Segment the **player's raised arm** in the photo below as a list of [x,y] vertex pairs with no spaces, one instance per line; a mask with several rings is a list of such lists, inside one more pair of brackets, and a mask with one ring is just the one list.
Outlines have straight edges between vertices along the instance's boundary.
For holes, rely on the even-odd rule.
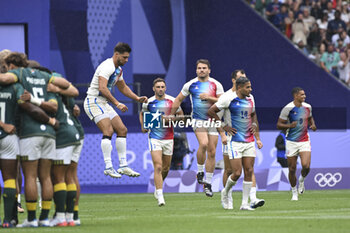
[[16,83],[18,80],[17,76],[15,74],[11,73],[7,73],[1,74],[0,72],[0,84],[4,85],[13,84],[11,83]]
[[119,91],[124,95],[140,103],[146,103],[148,99],[146,96],[142,96],[140,97],[135,94],[126,84],[124,80],[121,80],[117,82],[116,85]]
[[56,86],[62,89],[64,89],[64,90],[69,88],[71,84],[71,83],[64,78],[60,77],[52,76],[50,80],[50,84],[51,83]]
[[77,97],[79,94],[79,92],[77,88],[71,84],[70,85],[67,89],[63,89],[50,83],[49,82],[47,89],[48,92],[52,92],[60,94],[64,96],[71,97]]

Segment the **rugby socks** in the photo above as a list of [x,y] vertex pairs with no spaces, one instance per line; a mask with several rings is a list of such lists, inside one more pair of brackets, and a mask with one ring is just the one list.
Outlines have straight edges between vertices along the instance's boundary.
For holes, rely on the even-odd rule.
[[250,198],[251,202],[253,202],[257,199],[256,196],[256,187],[251,187],[250,194]]
[[197,173],[202,172],[204,172],[204,164],[202,165],[197,163]]
[[[10,222],[13,216],[14,206],[16,203],[16,186],[15,179],[8,179],[5,181],[4,182],[3,199],[4,203],[4,213],[5,217],[4,218],[4,222]],[[16,207],[17,209],[17,204]]]
[[211,184],[212,182],[213,173],[211,173],[207,172],[206,175],[206,179],[207,183]]
[[36,219],[36,212],[37,200],[26,200],[26,206],[28,215],[27,218],[28,221],[32,221]]
[[229,176],[226,183],[224,190],[226,191],[224,191],[227,195],[228,193],[231,189],[236,183],[236,181],[233,181],[231,178],[231,176]]
[[119,161],[119,166],[122,167],[128,166],[126,155],[126,137],[117,137],[115,142],[116,144],[116,149],[118,153]]
[[42,206],[41,213],[39,219],[40,220],[44,220],[48,219],[49,212],[51,208],[52,202],[52,200],[42,200]]
[[67,188],[66,183],[59,183],[54,185],[54,200],[56,207],[56,209],[57,217],[59,213],[63,213],[63,216],[65,216],[65,208],[67,193]]
[[304,182],[305,176],[304,178],[301,174],[299,178],[299,183],[302,182]]
[[78,220],[79,218],[79,214],[78,216],[79,210],[78,204],[77,206],[76,204],[74,207],[74,213],[73,218],[74,220]]
[[248,200],[250,192],[252,186],[252,182],[250,181],[243,181],[243,186],[242,190],[243,188],[242,195],[242,206],[244,206],[248,205]]
[[163,190],[162,189],[158,189],[156,190],[157,196],[158,197],[163,196]]
[[103,136],[102,140],[101,141],[101,149],[103,154],[104,160],[107,169],[108,168],[113,167],[112,163],[111,154],[112,151],[111,138],[110,136]]
[[[74,206],[76,197],[77,191],[76,185],[74,183],[72,184],[68,184],[67,187],[67,193],[66,208],[66,212],[69,213],[73,214],[74,210]],[[70,219],[73,219],[73,215],[72,218]]]
[[[13,206],[12,213],[11,221],[14,220],[18,223],[18,204],[16,200],[14,204]],[[18,194],[16,194],[15,196],[15,200],[16,199],[18,198]],[[17,193],[17,188],[16,191]]]

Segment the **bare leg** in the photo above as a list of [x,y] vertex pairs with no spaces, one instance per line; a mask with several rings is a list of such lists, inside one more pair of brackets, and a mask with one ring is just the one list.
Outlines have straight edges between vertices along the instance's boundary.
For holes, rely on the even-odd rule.
[[296,170],[297,160],[297,156],[292,156],[294,157],[289,157],[287,158],[288,162],[289,174],[289,181],[291,185],[291,187],[295,187],[296,185]]
[[166,155],[163,154],[162,159],[162,165],[163,163],[162,170],[162,177],[163,181],[164,181],[168,174],[170,167],[172,156]]
[[229,157],[226,153],[226,156],[224,153],[223,157],[224,161],[224,165],[223,182],[223,186],[225,187],[228,177],[232,174],[232,170],[230,162]]
[[298,194],[296,186],[296,170],[297,160],[297,156],[292,156],[294,157],[287,157],[289,172],[289,179],[292,189],[292,200],[294,201],[298,200]]
[[156,190],[161,189],[162,189],[163,185],[162,172],[162,151],[160,150],[156,150],[158,151],[153,151],[151,152],[153,164],[154,166],[154,181],[156,189]]
[[208,141],[209,141],[208,137],[208,133],[203,131],[203,129],[197,129],[195,132],[195,134],[197,138],[199,145],[199,147],[197,151],[197,163],[201,165],[204,165],[206,158],[206,154],[208,147]]
[[206,161],[205,167],[206,169],[206,181],[211,184],[215,166],[216,159],[215,161],[216,148],[218,140],[218,136],[214,135],[209,135],[208,133],[208,139],[209,139],[208,143],[208,147],[207,151],[208,157]]

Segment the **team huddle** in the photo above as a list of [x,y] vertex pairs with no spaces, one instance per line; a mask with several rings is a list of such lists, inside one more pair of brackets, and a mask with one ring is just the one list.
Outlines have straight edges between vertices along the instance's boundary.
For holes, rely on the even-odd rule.
[[[243,169],[244,177],[242,189],[242,201],[240,210],[251,210],[264,205],[265,201],[256,197],[256,181],[254,173],[254,164],[256,155],[255,143],[260,150],[263,146],[259,132],[259,126],[252,89],[252,84],[243,70],[237,70],[232,73],[232,87],[226,92],[221,84],[210,76],[210,62],[204,58],[196,62],[196,77],[185,84],[176,98],[166,94],[166,81],[157,77],[153,82],[154,97],[138,96],[124,83],[122,66],[128,62],[131,51],[129,44],[119,42],[115,47],[113,55],[98,66],[93,77],[84,102],[85,113],[95,123],[102,133],[101,148],[105,164],[104,174],[113,178],[119,178],[123,175],[138,177],[139,173],[128,166],[126,155],[126,143],[127,129],[112,105],[123,112],[128,110],[127,106],[120,102],[112,95],[111,91],[114,85],[124,95],[142,104],[142,110],[139,117],[142,132],[148,132],[150,151],[154,167],[155,196],[159,206],[164,206],[163,183],[169,171],[174,144],[174,127],[145,127],[144,114],[149,113],[160,116],[163,122],[178,122],[187,120],[180,105],[186,97],[190,95],[192,106],[191,120],[195,122],[193,129],[199,144],[197,151],[197,182],[202,185],[206,196],[213,197],[211,185],[215,167],[215,157],[219,134],[222,142],[225,167],[223,178],[224,188],[221,192],[221,204],[224,209],[233,209],[232,188],[240,177]],[[79,93],[74,86],[58,74],[37,65],[29,65],[25,54],[11,53],[5,59],[8,71],[0,75],[0,148],[1,170],[4,183],[4,212],[3,227],[72,226],[81,224],[78,215],[78,204],[80,188],[77,176],[77,167],[85,133],[78,119],[80,110],[73,100]],[[310,105],[305,102],[305,91],[297,87],[292,90],[293,100],[282,109],[277,124],[278,129],[287,130],[286,143],[286,153],[289,170],[289,179],[292,191],[292,200],[298,200],[298,195],[305,191],[304,180],[310,170],[311,150],[308,129],[316,130]],[[18,224],[16,199],[17,157],[21,165],[25,180],[25,197],[28,217],[22,224]],[[116,171],[113,167],[111,155],[112,149],[111,139],[114,133],[118,134],[115,143],[119,159],[119,167]],[[300,154],[302,169],[297,188],[296,167],[298,155]],[[41,202],[41,213],[38,222],[36,214],[38,195]],[[54,219],[48,220],[53,198],[55,205]],[[207,121],[220,122],[219,127],[205,127]],[[37,179],[40,184],[41,192],[37,187]]]
[[[77,164],[79,160],[84,138],[84,131],[77,117],[80,113],[79,107],[75,105],[74,98],[79,94],[78,90],[65,79],[45,68],[40,66],[36,61],[28,61],[25,54],[13,52],[6,56],[5,61],[8,71],[0,75],[0,95],[1,117],[0,122],[1,126],[0,137],[1,170],[4,182],[4,217],[2,226],[6,228],[13,227],[64,226],[70,226],[81,225],[78,216],[78,204],[80,188],[77,176]],[[17,197],[16,185],[17,171],[17,161],[19,161],[24,175],[24,189],[27,214],[27,218],[22,224],[18,224],[17,211]],[[49,221],[49,214],[52,204],[52,198],[55,204],[55,213],[53,218]],[[38,222],[36,214],[38,198],[41,211]]]

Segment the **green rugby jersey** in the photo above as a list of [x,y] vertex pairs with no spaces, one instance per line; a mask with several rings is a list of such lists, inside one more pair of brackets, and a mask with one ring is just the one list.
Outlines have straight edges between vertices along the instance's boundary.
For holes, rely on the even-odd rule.
[[74,116],[73,111],[73,109],[75,105],[75,101],[73,97],[63,97],[63,102],[65,103],[68,110],[71,115],[73,121],[75,126],[77,129],[79,133],[80,137],[80,139],[84,139],[84,130],[81,123],[78,118]]
[[56,98],[58,105],[58,110],[56,115],[56,119],[60,122],[60,126],[56,133],[56,148],[62,148],[73,145],[79,145],[80,143],[80,138],[79,133],[75,126],[71,116],[65,105],[63,103],[62,98],[58,93]]
[[[18,112],[18,107],[17,102],[20,101],[20,96],[23,94],[24,90],[21,84],[17,83],[13,84],[4,86],[0,86],[0,120],[5,123],[8,124],[15,125],[15,121],[17,110]],[[1,127],[0,130],[0,140],[8,135]]]
[[[19,69],[10,70],[8,73],[12,74],[19,83],[22,84],[23,88],[29,92],[35,97],[40,99],[43,101],[52,101],[57,102],[54,94],[49,94],[47,91],[47,86],[49,82],[53,79],[50,74],[35,69],[27,68],[17,68]],[[20,126],[19,137],[22,138],[37,136],[44,136],[48,137],[55,138],[56,134],[52,126],[46,124],[42,124],[38,122],[31,117],[24,111],[20,110]]]

